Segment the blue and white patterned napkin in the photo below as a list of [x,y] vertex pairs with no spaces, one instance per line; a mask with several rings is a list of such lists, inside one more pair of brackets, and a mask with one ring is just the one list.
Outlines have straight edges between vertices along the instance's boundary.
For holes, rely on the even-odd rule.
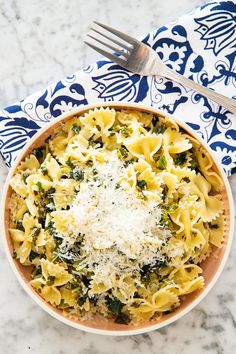
[[[229,174],[236,170],[236,118],[230,112],[190,89],[161,77],[144,77],[131,73],[115,64],[103,59],[88,67],[24,99],[17,103],[0,110],[0,150],[6,164],[10,167],[19,152],[30,138],[43,126],[62,113],[70,110],[75,107],[98,101],[115,101],[138,102],[160,108],[169,113],[173,113],[176,117],[190,125],[210,146],[217,154],[225,171]],[[152,47],[166,64],[178,72],[201,84],[213,89],[230,97],[236,98],[236,3],[232,1],[218,1],[205,4],[190,14],[184,15],[175,22],[157,29],[145,37],[143,41]]]

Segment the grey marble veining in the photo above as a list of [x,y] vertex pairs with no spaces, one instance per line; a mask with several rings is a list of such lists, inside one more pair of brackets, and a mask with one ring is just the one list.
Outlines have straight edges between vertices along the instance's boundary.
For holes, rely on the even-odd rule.
[[[96,19],[113,25],[139,37],[159,25],[163,24],[192,9],[203,1],[197,0],[129,0],[114,1],[110,0],[40,0],[0,0],[0,105],[5,106],[31,93],[95,60],[98,55],[85,46],[82,41],[91,22]],[[104,337],[85,333],[63,325],[45,313],[28,297],[18,283],[7,262],[1,246],[0,250],[0,354],[23,354],[27,353],[44,354],[123,354],[171,354],[232,354],[236,352],[236,282],[235,278],[236,258],[236,242],[233,242],[231,253],[221,277],[209,295],[192,311],[177,322],[163,329],[146,334],[129,337]],[[2,161],[0,161],[0,194],[2,190],[7,171]],[[235,200],[236,194],[236,176],[232,176],[230,180]]]

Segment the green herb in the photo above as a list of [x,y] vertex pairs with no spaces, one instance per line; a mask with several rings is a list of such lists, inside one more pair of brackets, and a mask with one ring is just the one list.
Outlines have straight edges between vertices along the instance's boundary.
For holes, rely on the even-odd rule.
[[146,281],[157,280],[158,277],[156,273],[154,272],[157,272],[161,270],[162,268],[166,267],[168,263],[167,258],[163,258],[165,259],[158,260],[153,264],[147,264],[142,267],[141,272],[142,277],[143,277]]
[[70,176],[66,174],[62,174],[61,177],[61,179],[68,179]]
[[116,132],[113,127],[111,127],[107,130],[110,132],[109,136],[114,136]]
[[197,161],[193,159],[191,162],[190,169],[193,170],[198,170],[198,165]]
[[56,191],[55,187],[51,187],[43,194],[46,196],[50,195],[56,192]]
[[122,312],[118,314],[115,320],[115,323],[120,324],[129,324],[130,320],[129,316],[126,314]]
[[48,170],[46,166],[44,165],[41,166],[41,171],[43,175],[47,175],[48,174]]
[[175,163],[178,165],[182,165],[187,162],[186,153],[187,152],[183,152],[179,154],[178,155],[176,159],[175,158]]
[[127,165],[132,164],[133,164],[135,160],[132,158],[126,161],[126,163]]
[[90,298],[90,303],[93,303],[91,304],[96,305],[99,299],[98,296],[94,295],[94,296]]
[[127,148],[123,145],[122,144],[119,150],[121,155],[121,156],[125,158],[126,157],[128,157],[128,152]]
[[45,191],[43,187],[42,188],[42,184],[39,180],[36,184],[36,185],[38,188],[40,193],[44,193]]
[[144,180],[138,180],[137,182],[137,186],[142,190],[147,188],[147,182]]
[[57,236],[57,232],[54,224],[51,220],[48,224],[48,227],[47,227],[49,231],[52,236]]
[[149,132],[151,129],[151,127],[149,126],[144,126],[145,130]]
[[162,199],[165,201],[167,194],[169,189],[167,185],[163,185],[162,189],[163,187],[162,192]]
[[158,162],[159,160],[159,165],[157,167],[162,170],[164,170],[167,166],[167,161],[165,156],[163,155],[159,158]]
[[161,156],[155,155],[157,156],[153,155],[153,158],[155,162],[158,162],[160,157]]
[[92,160],[88,160],[86,163],[87,166],[92,167],[93,165],[93,161]]
[[120,183],[118,183],[115,185],[115,189],[119,189],[121,187]]
[[190,183],[190,178],[188,177],[184,177],[181,179],[181,183],[183,181],[187,183]]
[[74,279],[68,284],[68,285],[70,289],[75,291],[76,292],[78,291],[80,294],[82,290],[82,287],[80,283]]
[[120,133],[126,137],[126,138],[130,136],[131,135],[133,131],[131,127],[130,127],[125,126],[121,128]]
[[52,254],[52,262],[56,261],[59,257],[59,253],[54,251]]
[[56,277],[51,275],[49,276],[48,276],[46,284],[50,286],[54,284],[56,279]]
[[91,139],[93,138],[89,139],[89,145],[94,147],[95,148],[102,148],[103,146],[104,145],[101,137],[100,137],[95,140]]
[[100,132],[101,131],[101,127],[98,125],[96,125],[97,130]]
[[15,250],[14,250],[12,255],[13,259],[16,259],[17,258],[17,254]]
[[59,305],[58,304],[58,308],[63,309],[67,308],[70,306],[63,300],[65,299],[61,299],[61,301]]
[[160,222],[159,222],[161,226],[166,226],[168,225],[170,220],[168,215],[166,211],[164,211],[163,209],[161,218]]
[[37,238],[37,237],[40,233],[41,232],[41,228],[39,228],[35,227],[35,229],[34,227],[31,234],[34,244],[36,242]]
[[33,270],[31,274],[31,277],[34,279],[42,274],[42,271],[41,266],[36,266]]
[[165,125],[161,125],[157,127],[157,133],[159,134],[163,134],[166,129]]
[[121,311],[123,306],[124,306],[122,302],[121,301],[117,299],[113,299],[108,296],[106,296],[106,299],[105,297],[107,307],[111,312],[115,314],[119,314]]
[[26,180],[29,175],[28,173],[23,173],[23,177],[22,175],[25,186],[26,184],[27,186],[27,181]]
[[71,172],[70,177],[76,180],[76,181],[80,181],[83,180],[84,176],[84,174],[82,170],[79,170],[77,167]]
[[218,226],[220,225],[216,224],[209,223],[209,227],[212,229],[217,229],[220,227]]
[[87,295],[87,294],[84,295],[79,297],[77,301],[79,305],[80,306],[81,306],[85,303],[88,296]]
[[171,204],[166,207],[167,212],[171,213],[172,212],[178,208],[178,205],[175,203]]
[[16,224],[16,229],[23,231],[25,231],[24,226],[23,228],[23,223],[21,221],[17,221]]
[[81,130],[81,127],[79,126],[75,123],[72,125],[72,131],[76,133],[77,134],[79,134]]
[[71,160],[70,156],[69,158],[66,162],[66,163],[71,169],[75,168],[75,166]]
[[45,147],[39,147],[33,150],[33,153],[39,161],[40,160],[44,157],[45,150]]
[[31,251],[29,257],[29,261],[32,262],[32,260],[36,258],[36,257],[40,257],[38,256],[40,255],[32,250]]

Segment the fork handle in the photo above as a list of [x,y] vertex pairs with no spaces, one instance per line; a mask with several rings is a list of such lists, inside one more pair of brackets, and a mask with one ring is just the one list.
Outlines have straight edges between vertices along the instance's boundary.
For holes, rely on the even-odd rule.
[[160,74],[162,75],[169,79],[173,80],[196,91],[197,91],[208,98],[226,108],[231,112],[235,114],[236,114],[236,100],[230,98],[216,92],[197,83],[177,73],[166,66],[162,67],[162,72],[159,71],[159,76]]

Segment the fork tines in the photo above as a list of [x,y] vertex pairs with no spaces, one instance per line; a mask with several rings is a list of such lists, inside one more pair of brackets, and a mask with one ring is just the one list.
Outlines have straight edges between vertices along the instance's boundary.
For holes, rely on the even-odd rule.
[[[93,34],[99,35],[99,38],[91,34],[87,34],[88,37],[93,40],[93,42],[89,41],[84,41],[86,44],[104,56],[111,60],[116,62],[121,65],[124,66],[130,54],[130,52],[138,41],[128,35],[121,32],[111,27],[96,21],[93,22],[104,30],[102,32],[95,28],[91,28]],[[111,51],[106,50],[97,45],[98,43],[102,45],[105,49],[110,49]]]

